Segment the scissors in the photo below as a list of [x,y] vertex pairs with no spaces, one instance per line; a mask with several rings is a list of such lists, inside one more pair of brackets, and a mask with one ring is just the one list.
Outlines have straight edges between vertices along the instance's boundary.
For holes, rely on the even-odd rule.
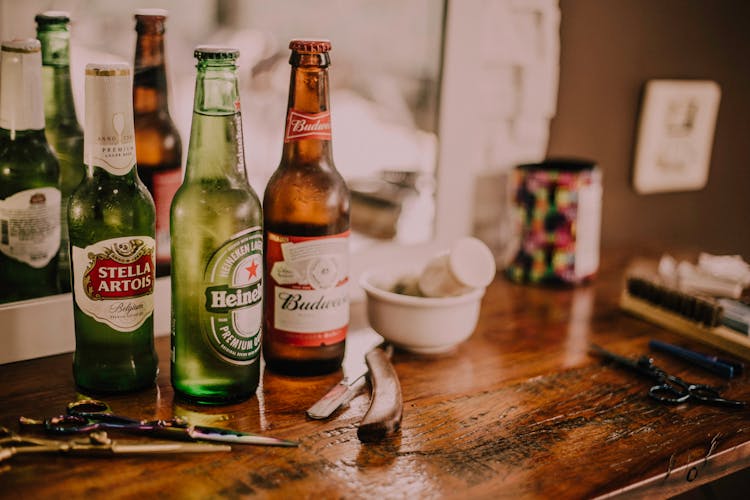
[[12,433],[9,429],[0,426],[0,463],[18,454],[37,453],[59,453],[65,455],[82,455],[105,456],[144,454],[189,453],[231,451],[231,447],[227,445],[221,445],[201,443],[166,443],[162,442],[146,443],[121,444],[110,439],[105,432],[94,432],[85,438],[63,441],[33,438]]
[[644,355],[635,359],[622,356],[606,350],[596,345],[592,345],[592,350],[597,354],[620,365],[631,369],[640,374],[655,380],[656,384],[649,389],[648,395],[659,402],[671,404],[679,404],[691,400],[695,402],[711,405],[735,408],[743,408],[747,405],[745,401],[730,400],[722,397],[717,389],[709,385],[690,383],[676,376],[668,374],[663,370],[654,365],[652,359]]
[[298,442],[273,437],[221,428],[189,424],[186,419],[176,418],[165,420],[138,420],[114,414],[106,403],[91,399],[70,402],[67,406],[67,414],[41,420],[20,417],[19,422],[22,427],[43,427],[46,431],[57,434],[68,434],[83,433],[108,429],[156,436],[168,439],[188,441],[204,440],[240,444],[248,444],[272,446],[298,446]]

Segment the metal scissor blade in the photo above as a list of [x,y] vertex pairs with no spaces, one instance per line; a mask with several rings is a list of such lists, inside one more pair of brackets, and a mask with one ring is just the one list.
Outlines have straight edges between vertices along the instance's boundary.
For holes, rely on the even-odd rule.
[[295,447],[300,444],[297,442],[269,436],[220,428],[203,426],[192,426],[187,428],[187,432],[192,439],[230,443],[237,444],[243,444],[272,446]]
[[325,395],[305,412],[311,419],[324,419],[329,417],[339,408],[353,399],[366,384],[366,376],[369,370],[365,360],[366,354],[383,343],[383,337],[370,328],[365,328],[351,332],[348,336],[345,355],[342,365],[345,377],[329,390]]

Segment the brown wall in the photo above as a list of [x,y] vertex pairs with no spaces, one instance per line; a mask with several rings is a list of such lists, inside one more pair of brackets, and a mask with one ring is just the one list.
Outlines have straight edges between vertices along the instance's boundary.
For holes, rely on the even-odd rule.
[[[681,246],[722,254],[738,253],[750,261],[750,0],[561,0],[561,64],[557,116],[552,122],[549,156],[570,155],[594,158],[604,171],[604,188],[602,242],[604,246],[626,243],[644,244],[668,252],[671,248]],[[644,82],[657,78],[713,79],[719,83],[722,92],[707,187],[699,191],[638,195],[633,189],[631,180],[639,107]]]

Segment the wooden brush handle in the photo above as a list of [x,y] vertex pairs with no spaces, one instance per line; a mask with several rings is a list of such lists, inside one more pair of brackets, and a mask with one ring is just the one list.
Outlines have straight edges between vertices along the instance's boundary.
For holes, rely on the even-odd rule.
[[369,408],[358,428],[358,436],[361,441],[366,442],[378,441],[387,435],[397,431],[400,427],[403,409],[401,389],[398,377],[385,351],[377,347],[366,354],[365,358],[369,370],[372,393]]

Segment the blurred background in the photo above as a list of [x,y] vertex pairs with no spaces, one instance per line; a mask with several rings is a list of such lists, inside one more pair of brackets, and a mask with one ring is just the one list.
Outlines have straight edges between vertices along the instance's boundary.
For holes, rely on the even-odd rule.
[[[750,2],[739,0],[462,0],[280,0],[209,0],[130,2],[111,0],[0,0],[0,37],[34,36],[34,14],[47,9],[68,10],[72,17],[72,65],[79,113],[82,117],[82,68],[89,60],[112,58],[132,62],[135,42],[133,11],[142,6],[168,9],[166,42],[171,108],[187,149],[194,81],[193,47],[208,42],[240,47],[243,116],[248,173],[252,185],[260,194],[279,159],[289,74],[287,43],[293,37],[320,36],[332,39],[331,91],[335,162],[353,190],[354,252],[384,240],[410,245],[475,233],[491,245],[501,262],[512,251],[514,234],[508,190],[508,172],[520,163],[538,161],[548,155],[594,159],[603,172],[602,246],[643,245],[667,250],[675,246],[750,258],[750,233],[744,229],[744,217],[749,211],[750,151],[745,142],[750,133],[750,76],[746,60],[750,50]],[[648,79],[712,79],[722,88],[706,188],[644,195],[633,190],[632,174],[643,88]]]

